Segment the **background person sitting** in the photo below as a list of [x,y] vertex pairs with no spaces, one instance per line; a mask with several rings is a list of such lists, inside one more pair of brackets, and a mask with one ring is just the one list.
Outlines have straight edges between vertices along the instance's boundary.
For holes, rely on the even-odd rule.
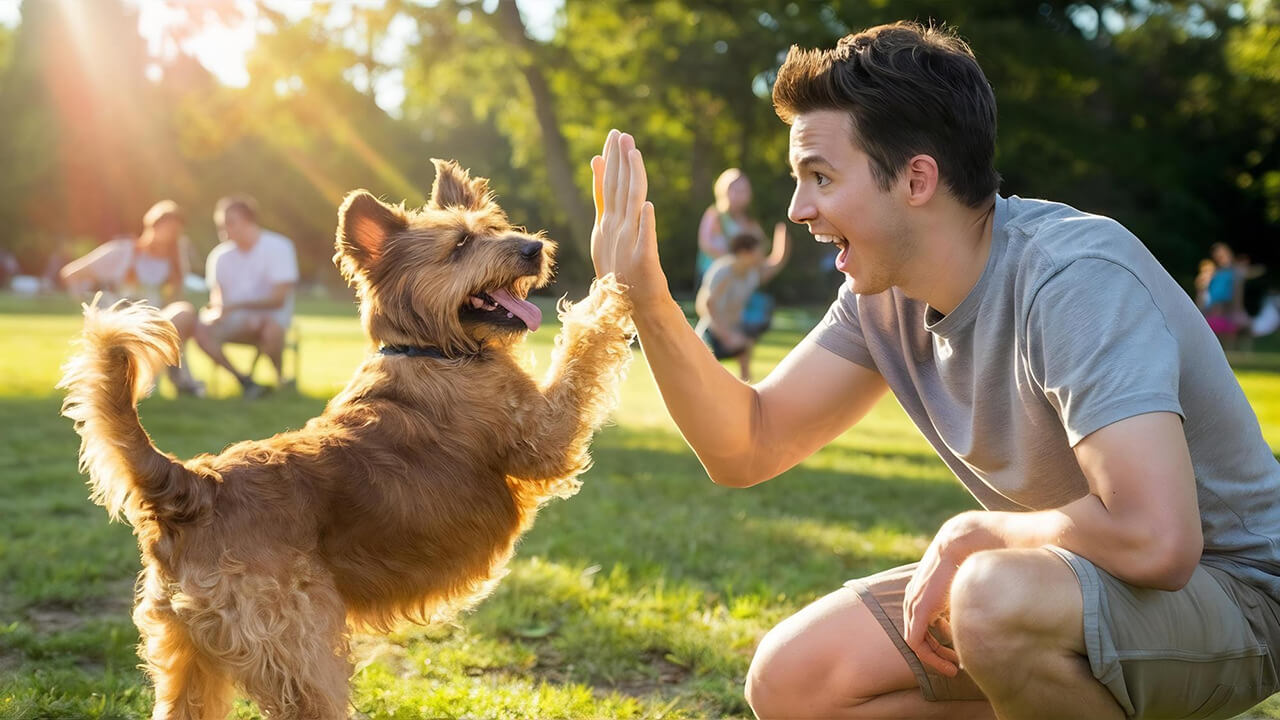
[[283,383],[283,352],[285,337],[293,316],[293,291],[299,277],[295,250],[292,242],[281,234],[259,227],[256,202],[248,196],[229,196],[218,201],[213,218],[222,242],[211,251],[206,262],[206,280],[210,289],[209,304],[201,310],[195,334],[198,344],[217,364],[232,373],[240,383],[246,397],[258,397],[266,390],[232,365],[223,353],[223,345],[228,342],[252,345],[268,357],[275,368],[279,382]]
[[[695,303],[699,321],[695,329],[711,349],[717,359],[738,358],[741,380],[750,382],[750,359],[755,342],[769,326],[768,315],[772,310],[765,309],[763,317],[744,317],[758,288],[777,274],[785,264],[790,253],[785,224],[779,222],[775,227],[773,249],[767,258],[763,255],[760,236],[749,231],[736,235],[729,241],[729,253],[712,263],[706,274]],[[752,315],[760,314],[758,309]]]
[[72,296],[87,301],[97,292],[103,293],[102,305],[108,305],[118,299],[125,298],[163,303],[162,313],[175,325],[183,348],[179,367],[170,367],[168,373],[179,394],[203,395],[204,387],[191,377],[185,356],[186,340],[193,336],[197,320],[194,306],[182,298],[189,267],[187,238],[183,234],[185,219],[180,207],[173,200],[163,200],[154,204],[143,216],[143,231],[136,238],[123,236],[104,243],[86,255],[62,266],[57,275]]

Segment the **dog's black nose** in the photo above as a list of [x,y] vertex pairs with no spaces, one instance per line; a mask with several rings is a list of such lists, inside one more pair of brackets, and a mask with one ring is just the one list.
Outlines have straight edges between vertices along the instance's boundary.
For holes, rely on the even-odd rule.
[[521,245],[520,252],[523,257],[531,259],[538,255],[542,250],[544,244],[540,241],[526,241]]

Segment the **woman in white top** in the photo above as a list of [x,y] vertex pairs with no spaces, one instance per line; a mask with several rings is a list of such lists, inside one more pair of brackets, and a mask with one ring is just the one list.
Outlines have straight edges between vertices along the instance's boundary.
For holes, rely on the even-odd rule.
[[720,174],[714,184],[714,203],[705,210],[699,224],[696,266],[697,280],[696,285],[700,287],[703,278],[713,262],[729,253],[729,240],[742,233],[752,233],[764,238],[764,233],[759,223],[749,215],[752,192],[750,181],[739,168],[729,168]]
[[173,200],[162,200],[151,207],[143,217],[143,232],[136,238],[120,237],[103,244],[84,256],[67,264],[59,273],[72,296],[87,300],[99,291],[103,294],[103,305],[121,298],[143,299],[163,306],[162,313],[175,325],[183,349],[179,368],[170,368],[169,376],[180,394],[203,395],[203,386],[190,375],[185,358],[185,344],[194,332],[196,312],[192,304],[182,299],[185,278],[188,272],[187,238],[183,235],[185,219],[179,206]]

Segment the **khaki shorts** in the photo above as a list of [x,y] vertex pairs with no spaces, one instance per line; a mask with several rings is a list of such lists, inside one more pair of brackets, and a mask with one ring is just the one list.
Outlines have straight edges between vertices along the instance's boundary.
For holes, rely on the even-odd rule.
[[208,325],[211,336],[217,344],[236,343],[257,344],[257,333],[252,330],[259,327],[263,318],[271,318],[284,329],[288,329],[291,322],[291,313],[288,309],[266,310],[240,309],[222,315]]
[[[1069,550],[1050,548],[1069,564],[1080,582],[1084,609],[1084,639],[1092,674],[1111,692],[1128,717],[1185,718],[1229,718],[1247,710],[1280,689],[1276,672],[1280,643],[1280,603],[1217,568],[1201,565],[1184,588],[1175,592],[1137,588],[1122,582]],[[964,670],[951,679],[924,666],[905,642],[902,609],[904,590],[917,566],[911,564],[845,583],[857,592],[909,664],[927,701],[983,699],[983,694]]]

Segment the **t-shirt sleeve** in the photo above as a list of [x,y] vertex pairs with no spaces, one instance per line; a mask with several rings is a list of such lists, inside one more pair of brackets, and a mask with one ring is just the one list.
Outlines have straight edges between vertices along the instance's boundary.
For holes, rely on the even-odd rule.
[[90,253],[81,261],[90,269],[90,273],[96,283],[111,285],[121,282],[126,276],[134,256],[134,242],[131,238],[127,240],[113,240],[103,244]]
[[867,368],[879,371],[865,341],[857,310],[857,296],[845,283],[823,319],[808,335],[803,342],[815,344],[849,361]]
[[1145,285],[1129,269],[1108,260],[1088,258],[1074,261],[1045,282],[1032,299],[1026,322],[1026,352],[1030,372],[1058,413],[1073,447],[1089,434],[1105,426],[1136,415],[1165,411],[1184,415],[1179,401],[1179,348],[1162,312]]
[[219,248],[215,247],[206,258],[205,277],[206,284],[211,288],[218,284],[217,267],[218,261],[222,254]]
[[281,236],[274,245],[273,261],[268,269],[268,276],[271,283],[275,285],[298,282],[299,274],[296,255],[293,244]]

